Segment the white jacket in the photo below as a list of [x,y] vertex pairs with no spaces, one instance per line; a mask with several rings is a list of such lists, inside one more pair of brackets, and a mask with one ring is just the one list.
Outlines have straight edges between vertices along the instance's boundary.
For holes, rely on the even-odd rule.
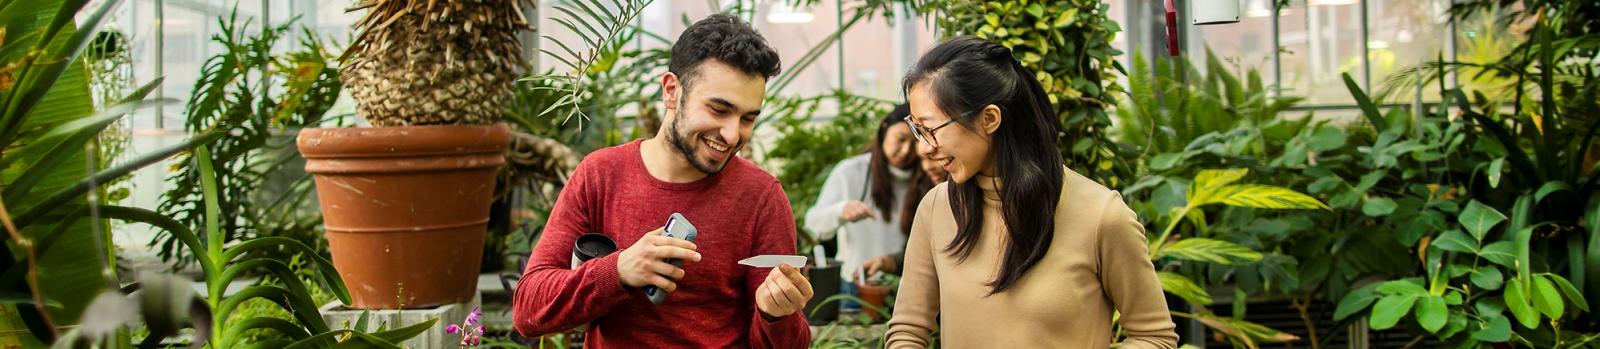
[[[891,168],[895,202],[890,203],[892,212],[882,212],[869,193],[870,153],[864,153],[845,159],[835,166],[826,180],[816,203],[805,215],[805,226],[817,240],[839,239],[837,257],[842,265],[840,277],[847,281],[868,259],[902,251],[907,239],[900,229],[900,220],[909,218],[900,216],[900,202],[908,189],[910,171]],[[868,218],[850,223],[845,222],[839,217],[848,201],[860,201],[866,203],[879,218]]]

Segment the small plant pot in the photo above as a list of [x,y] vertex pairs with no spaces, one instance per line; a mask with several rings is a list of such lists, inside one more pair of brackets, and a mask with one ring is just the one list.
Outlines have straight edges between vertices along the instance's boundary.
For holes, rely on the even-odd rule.
[[504,161],[503,152],[512,135],[505,124],[486,126],[408,126],[361,128],[325,128],[301,130],[296,145],[307,160],[306,171],[313,174],[333,263],[351,293],[354,308],[369,309],[421,308],[468,301],[475,296],[496,175]]
[[882,320],[885,315],[878,310],[887,311],[886,302],[887,297],[891,290],[889,287],[881,285],[873,285],[857,281],[855,284],[858,289],[859,296],[864,304],[879,309],[877,310],[864,306],[862,312],[869,314],[872,323],[876,323]]
[[839,294],[841,288],[839,274],[841,265],[836,261],[832,261],[827,268],[819,268],[813,265],[807,267],[805,271],[813,290],[814,294],[803,309],[807,317],[808,322],[815,324],[827,323],[837,320],[839,313],[839,301],[831,301],[821,308],[817,307],[830,298]]

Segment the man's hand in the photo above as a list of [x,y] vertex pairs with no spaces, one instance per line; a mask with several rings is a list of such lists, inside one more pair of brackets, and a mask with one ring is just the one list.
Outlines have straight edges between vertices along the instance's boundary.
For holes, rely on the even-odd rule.
[[634,244],[620,253],[617,266],[622,284],[629,287],[638,288],[651,285],[669,293],[676,290],[676,282],[684,276],[685,271],[666,262],[665,259],[677,259],[693,262],[701,261],[701,256],[696,250],[696,246],[691,242],[664,236],[662,229],[657,229],[645,235]]
[[863,263],[863,267],[868,275],[859,275],[860,271],[855,271],[855,277],[862,279],[867,278],[880,271],[891,273],[895,273],[899,270],[893,258],[887,255],[883,255],[870,259]]
[[878,218],[872,210],[866,203],[859,201],[848,201],[842,211],[840,218],[846,222],[854,222],[869,218]]
[[806,304],[813,296],[813,290],[808,280],[800,270],[786,264],[782,264],[777,268],[772,269],[766,279],[758,288],[755,295],[758,308],[765,316],[772,318],[780,318],[802,310]]

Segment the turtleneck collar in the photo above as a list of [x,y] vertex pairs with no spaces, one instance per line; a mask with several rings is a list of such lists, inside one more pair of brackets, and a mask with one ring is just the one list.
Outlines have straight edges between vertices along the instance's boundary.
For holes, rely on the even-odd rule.
[[899,181],[903,181],[909,179],[912,173],[911,170],[905,169],[897,168],[893,166],[885,166],[888,168],[889,172],[893,178]]
[[1002,183],[999,177],[986,176],[981,174],[977,174],[970,180],[977,181],[978,185],[983,191],[987,203],[992,204],[996,204],[1000,203],[1000,197],[999,192],[1002,187]]

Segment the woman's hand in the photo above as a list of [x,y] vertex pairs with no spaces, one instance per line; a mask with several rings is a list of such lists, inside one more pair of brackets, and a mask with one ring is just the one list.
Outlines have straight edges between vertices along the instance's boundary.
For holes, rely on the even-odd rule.
[[[893,258],[887,255],[883,255],[868,260],[862,265],[868,275],[855,275],[855,279],[862,279],[868,277],[881,271],[888,273],[898,273],[898,267]],[[858,270],[856,274],[861,273]]]
[[872,210],[866,203],[858,201],[848,201],[845,205],[840,217],[844,222],[856,222],[868,218],[878,218]]

